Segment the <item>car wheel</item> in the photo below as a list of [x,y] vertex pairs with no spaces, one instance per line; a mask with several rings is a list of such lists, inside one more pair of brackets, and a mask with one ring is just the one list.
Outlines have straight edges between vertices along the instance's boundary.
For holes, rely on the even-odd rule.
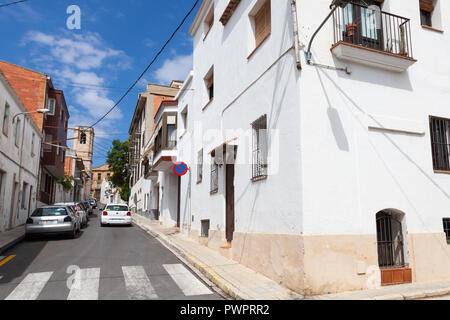
[[69,237],[71,238],[69,239],[75,239],[77,234],[77,228],[74,228],[72,232],[71,232]]

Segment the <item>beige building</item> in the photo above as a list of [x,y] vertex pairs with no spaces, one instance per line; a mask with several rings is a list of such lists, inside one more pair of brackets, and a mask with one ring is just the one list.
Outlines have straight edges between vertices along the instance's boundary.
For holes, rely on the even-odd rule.
[[80,126],[75,128],[75,136],[74,145],[74,149],[78,157],[82,158],[85,169],[88,176],[85,183],[85,197],[86,199],[90,198],[90,191],[92,188],[92,174],[93,150],[95,135],[94,128]]
[[91,192],[96,200],[99,201],[101,200],[101,191],[103,182],[108,180],[109,177],[113,175],[113,173],[109,168],[109,166],[110,165],[106,164],[99,167],[97,167],[92,169],[92,181]]

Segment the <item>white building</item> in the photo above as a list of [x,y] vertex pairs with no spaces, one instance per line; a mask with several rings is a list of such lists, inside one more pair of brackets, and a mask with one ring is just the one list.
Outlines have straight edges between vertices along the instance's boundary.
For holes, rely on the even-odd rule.
[[18,97],[1,71],[0,72],[0,113],[2,116],[0,119],[0,161],[0,231],[4,231],[25,223],[27,219],[36,207],[36,194],[38,182],[40,157],[42,137],[41,133],[29,115],[25,114],[27,110]]
[[441,31],[450,28],[450,4],[442,0],[388,0],[366,1],[337,9],[317,34],[312,45],[312,60],[308,64],[305,58],[308,42],[329,12],[331,0],[250,0],[244,1],[204,0],[190,30],[194,38],[194,69],[188,80],[193,90],[190,98],[183,89],[178,97],[178,122],[187,121],[187,130],[179,133],[178,159],[189,163],[190,173],[181,179],[180,225],[184,232],[208,246],[300,293],[319,294],[373,288],[381,285],[450,279],[450,157],[450,64],[446,58],[450,45],[449,33]]
[[115,204],[124,203],[126,202],[122,200],[120,196],[120,189],[113,186],[111,182],[104,179],[101,186],[101,190],[100,203],[105,204]]
[[[155,128],[155,116],[162,101],[173,100],[178,91],[180,83],[174,80],[170,86],[152,84],[148,84],[146,91],[140,94],[138,100],[130,127],[129,132],[131,139],[129,148],[130,152],[130,160],[131,172],[130,183],[131,193],[129,203],[130,209],[133,213],[137,213],[146,216],[157,210],[156,206],[160,203],[156,199],[157,194],[152,194],[155,187],[150,177],[146,174],[149,167],[149,161],[148,156],[150,152],[151,141]],[[155,176],[155,171],[152,176]]]

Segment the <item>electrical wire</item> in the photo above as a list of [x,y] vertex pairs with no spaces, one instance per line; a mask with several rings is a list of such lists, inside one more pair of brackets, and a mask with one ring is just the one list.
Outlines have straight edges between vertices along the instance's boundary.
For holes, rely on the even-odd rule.
[[9,6],[25,2],[30,1],[28,0],[19,0],[21,1],[17,1],[4,4],[0,4],[0,8]]
[[106,118],[123,100],[131,91],[135,87],[145,74],[159,57],[167,46],[172,40],[181,27],[182,27],[187,19],[191,14],[194,10],[200,0],[196,0],[192,7],[184,17],[180,23],[172,34],[166,42],[146,68],[132,85],[122,96],[110,110],[98,120],[93,124],[89,127],[91,128],[95,127],[95,126]]

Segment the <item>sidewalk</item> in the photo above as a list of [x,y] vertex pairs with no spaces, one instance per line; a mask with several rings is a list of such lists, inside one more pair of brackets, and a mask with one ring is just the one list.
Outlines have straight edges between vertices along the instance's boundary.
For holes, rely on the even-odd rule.
[[15,228],[4,232],[0,232],[0,254],[8,249],[23,239],[25,235],[25,226],[19,226]]
[[133,218],[134,223],[153,236],[195,268],[205,277],[212,282],[233,299],[240,300],[299,300],[304,298],[302,296],[278,284],[272,280],[232,260],[227,259],[212,249],[196,243],[180,234],[173,228],[162,227],[159,222],[153,221],[138,215],[134,215]]
[[169,228],[162,226],[157,222],[135,214],[133,218],[134,223],[153,236],[191,265],[195,267],[202,275],[212,282],[231,297],[238,300],[357,300],[417,300],[432,297],[450,296],[450,280],[436,282],[420,283],[383,287],[377,289],[316,296],[304,297],[279,285],[272,280],[232,260],[227,259],[215,251],[193,241],[182,235],[173,228]]

